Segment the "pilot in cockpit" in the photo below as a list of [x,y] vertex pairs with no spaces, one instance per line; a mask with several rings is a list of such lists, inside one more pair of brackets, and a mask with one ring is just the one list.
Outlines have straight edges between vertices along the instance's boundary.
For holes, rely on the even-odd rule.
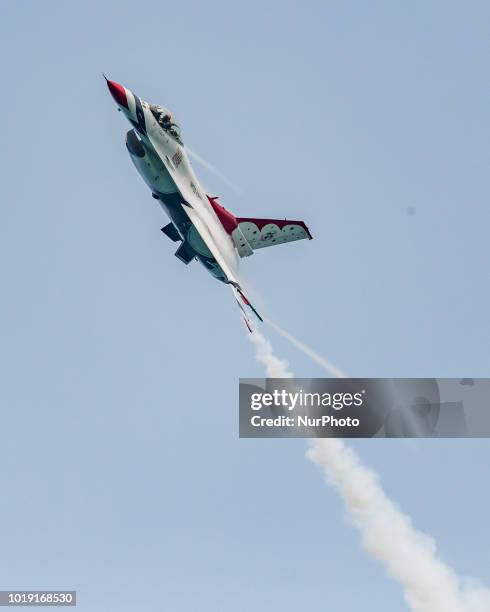
[[156,105],[150,105],[150,109],[153,115],[157,121],[164,131],[170,135],[182,145],[181,137],[181,133],[178,124],[174,122],[174,118],[172,114],[168,110],[163,107]]

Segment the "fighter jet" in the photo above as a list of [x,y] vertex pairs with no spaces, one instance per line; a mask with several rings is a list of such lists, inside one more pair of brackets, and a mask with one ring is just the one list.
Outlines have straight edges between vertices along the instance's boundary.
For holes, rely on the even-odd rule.
[[167,108],[144,101],[129,89],[105,77],[110,93],[119,108],[133,127],[126,133],[126,147],[137,170],[171,221],[160,230],[171,240],[180,244],[174,255],[186,265],[197,259],[215,278],[229,285],[241,310],[248,329],[254,331],[245,309],[250,309],[260,321],[264,320],[240,287],[237,272],[239,258],[250,256],[258,249],[312,237],[304,221],[237,217],[218,203],[216,197],[208,196],[198,181],[191,165],[183,142],[181,130],[174,116]]

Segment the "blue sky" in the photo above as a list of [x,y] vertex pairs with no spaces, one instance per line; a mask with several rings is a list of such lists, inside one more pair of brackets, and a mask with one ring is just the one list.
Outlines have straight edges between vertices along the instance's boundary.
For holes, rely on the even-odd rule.
[[[488,229],[490,222],[488,168],[488,2],[278,2],[262,3],[186,2],[19,2],[1,3],[0,48],[3,56],[0,257],[2,292],[0,324],[1,479],[3,494],[0,508],[1,588],[76,588],[81,610],[265,611],[314,608],[402,612],[405,608],[398,588],[362,551],[338,500],[304,456],[304,440],[238,440],[237,378],[262,376],[228,290],[196,264],[185,267],[173,255],[174,246],[158,231],[167,221],[132,166],[124,146],[125,123],[107,92],[102,71],[148,100],[171,107],[180,122],[186,142],[243,189],[240,197],[203,169],[195,167],[210,192],[237,215],[304,218],[316,239],[257,253],[242,265],[267,314],[353,376],[488,376]],[[490,583],[487,466],[489,453],[487,440],[403,442],[385,440],[354,443],[362,458],[380,472],[385,488],[421,529],[437,537],[443,556],[459,573],[480,576]],[[269,331],[278,355],[288,359],[297,376],[322,376],[322,370]]]

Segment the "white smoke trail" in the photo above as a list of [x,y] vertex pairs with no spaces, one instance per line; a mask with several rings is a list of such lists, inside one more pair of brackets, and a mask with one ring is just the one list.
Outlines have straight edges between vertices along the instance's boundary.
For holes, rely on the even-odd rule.
[[403,514],[384,492],[375,473],[361,464],[359,457],[339,439],[318,439],[311,442],[307,457],[323,468],[327,482],[335,487],[343,499],[352,522],[360,532],[362,545],[369,554],[383,563],[392,577],[402,586],[406,602],[413,612],[490,612],[490,591],[483,586],[461,580],[438,556],[435,542],[431,537],[415,529],[409,517]]
[[[335,488],[343,499],[350,519],[360,533],[362,545],[369,554],[384,564],[390,576],[398,582],[403,590],[405,600],[412,612],[490,612],[490,590],[475,581],[462,580],[443,561],[438,555],[435,542],[431,537],[415,529],[410,519],[389,499],[381,486],[377,475],[362,464],[357,454],[340,440],[333,438],[312,440],[306,456],[323,469],[327,482]],[[267,377],[293,377],[288,364],[274,355],[271,343],[259,332],[255,331],[249,336],[256,349],[256,359],[266,366]],[[336,371],[342,376],[341,371],[308,348],[306,352],[331,373]],[[274,328],[302,349],[303,344],[273,324]]]
[[310,348],[305,344],[280,327],[269,319],[265,319],[263,320],[278,333],[284,337],[322,367],[330,374],[338,378],[345,378],[346,376],[342,371],[333,364],[329,362]]
[[287,361],[280,359],[274,355],[273,349],[271,343],[256,329],[248,336],[255,347],[257,361],[265,366],[267,378],[289,378],[293,377],[293,373],[289,369],[289,365]]
[[239,195],[242,195],[240,188],[231,181],[216,168],[210,163],[205,159],[192,150],[186,145],[185,149],[191,158],[198,162],[234,191]]
[[[340,440],[331,438],[312,440],[306,456],[323,469],[327,482],[335,487],[343,499],[350,518],[360,533],[362,545],[369,554],[384,564],[388,572],[402,587],[405,599],[412,612],[490,612],[490,592],[485,586],[473,581],[462,580],[443,561],[438,555],[435,541],[429,536],[415,529],[410,519],[389,499],[381,486],[377,475],[362,464],[357,454]],[[265,366],[267,377],[292,378],[293,374],[287,362],[275,356],[271,343],[256,329],[249,337],[255,347],[257,360]],[[345,374],[288,332],[268,320],[269,325],[335,377],[344,378]],[[191,155],[232,188],[239,192],[238,188],[211,165],[199,156],[189,151]]]

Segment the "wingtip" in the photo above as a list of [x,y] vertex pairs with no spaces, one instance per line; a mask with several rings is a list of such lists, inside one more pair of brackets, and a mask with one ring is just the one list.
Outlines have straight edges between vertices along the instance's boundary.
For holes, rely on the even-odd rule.
[[312,240],[313,238],[313,237],[308,227],[305,222],[301,222],[303,223],[303,226],[307,234],[309,240]]

